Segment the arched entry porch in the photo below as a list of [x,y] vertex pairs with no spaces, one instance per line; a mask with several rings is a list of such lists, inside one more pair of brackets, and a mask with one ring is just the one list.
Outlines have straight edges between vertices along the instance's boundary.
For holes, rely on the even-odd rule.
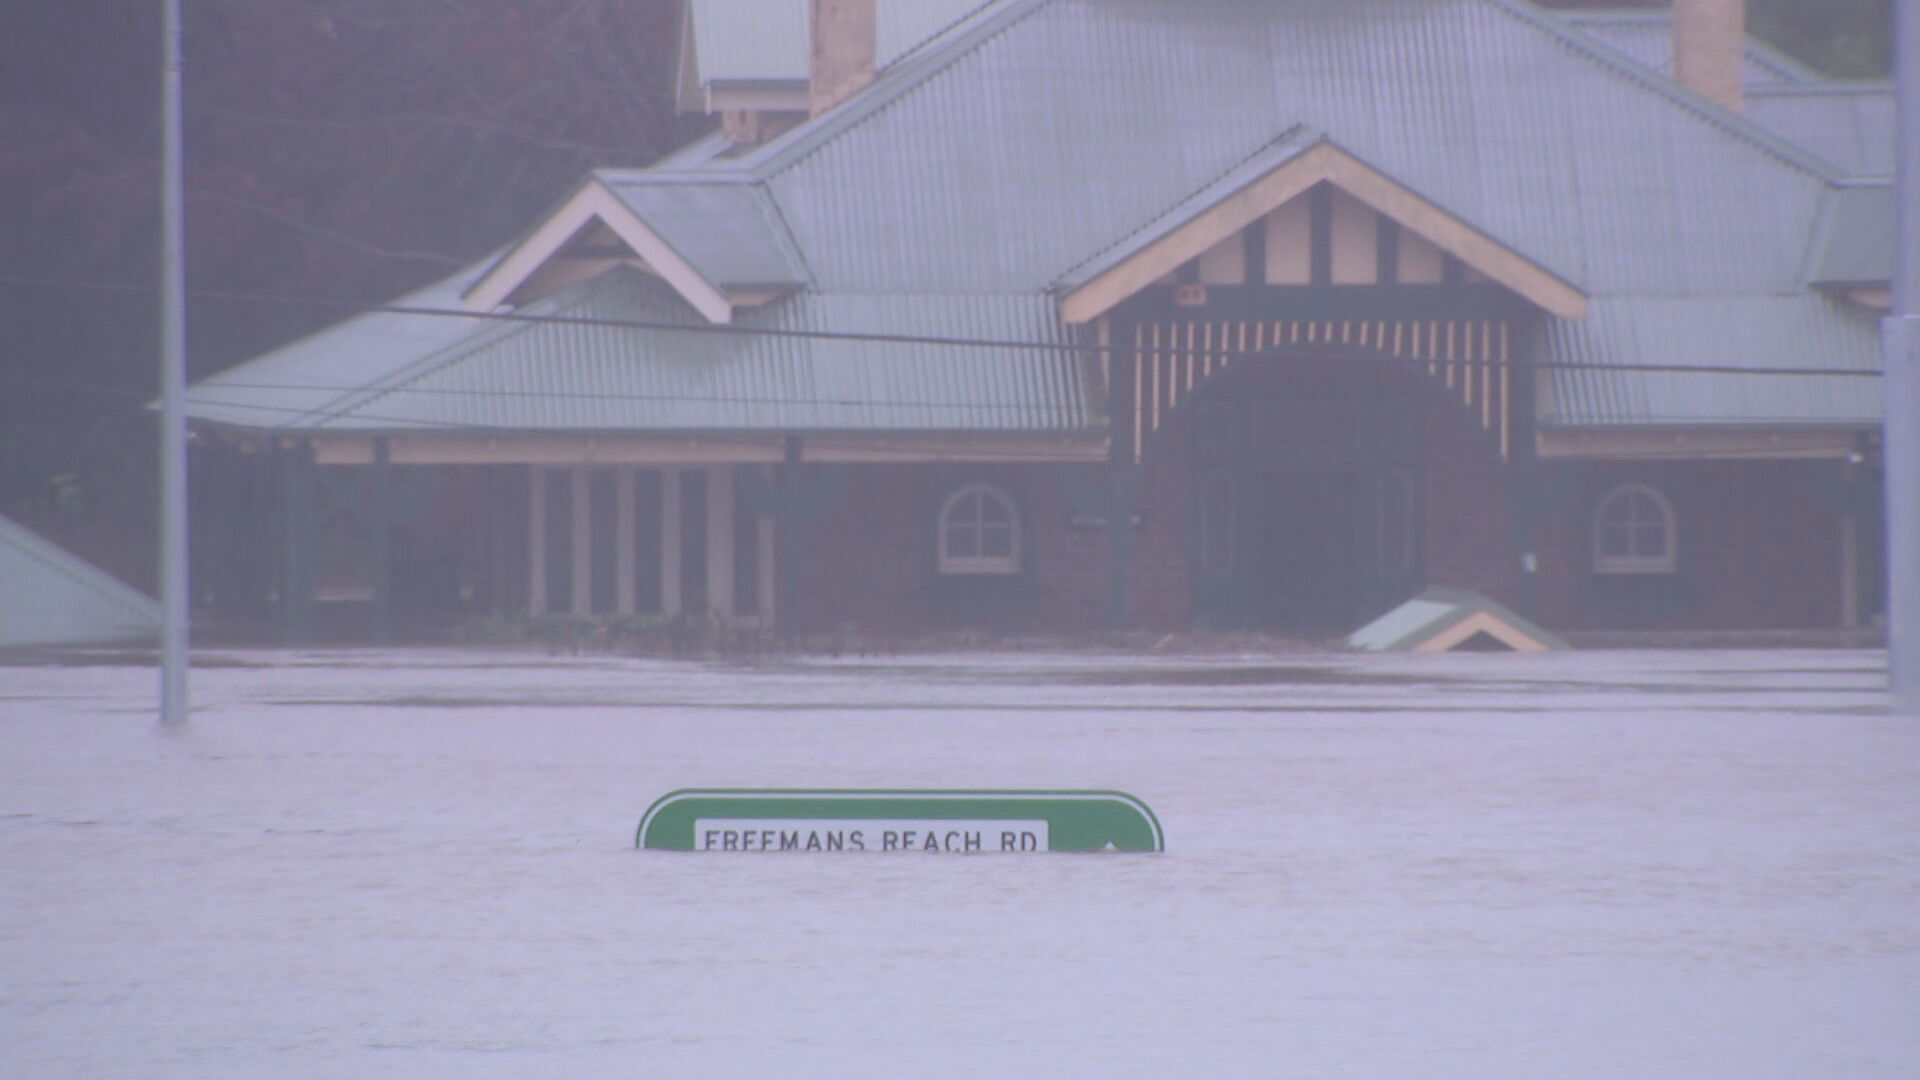
[[1193,622],[1198,626],[1324,636],[1343,634],[1435,582],[1510,593],[1522,561],[1525,464],[1531,462],[1530,371],[1515,363],[1517,326],[1504,320],[1225,323],[1193,319],[1135,325],[1136,352],[1118,374],[1128,381],[1121,440],[1135,468],[1151,474],[1177,473],[1186,492],[1188,584]]

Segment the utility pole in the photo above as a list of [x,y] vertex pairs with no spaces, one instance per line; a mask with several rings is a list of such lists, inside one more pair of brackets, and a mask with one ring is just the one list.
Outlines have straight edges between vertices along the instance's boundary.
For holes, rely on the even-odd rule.
[[185,341],[180,0],[164,0],[162,82],[163,136],[161,188],[161,372],[162,421],[160,426],[161,502],[160,570],[162,611],[160,716],[163,726],[178,727],[187,722],[188,606],[186,432],[184,417]]
[[1889,681],[1893,712],[1920,717],[1920,265],[1915,264],[1920,255],[1920,0],[1894,0],[1894,68],[1896,96],[1895,257],[1890,293],[1890,313],[1883,323],[1883,382]]

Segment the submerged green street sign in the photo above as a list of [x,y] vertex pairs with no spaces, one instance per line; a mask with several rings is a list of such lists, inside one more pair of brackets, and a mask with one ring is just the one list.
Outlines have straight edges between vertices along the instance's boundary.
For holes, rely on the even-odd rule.
[[967,854],[1108,851],[1157,852],[1165,849],[1158,819],[1140,799],[1118,791],[971,790],[686,789],[663,795],[642,817],[635,846],[649,849],[751,853],[909,852]]

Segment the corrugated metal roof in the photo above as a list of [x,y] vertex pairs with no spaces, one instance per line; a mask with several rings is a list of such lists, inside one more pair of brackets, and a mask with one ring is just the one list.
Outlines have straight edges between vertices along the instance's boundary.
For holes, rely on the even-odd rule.
[[[390,372],[363,390],[294,416],[279,392],[244,369],[194,388],[196,404],[212,393],[232,408],[288,412],[285,429],[327,431],[474,429],[538,431],[886,431],[1048,432],[1085,430],[1098,425],[1084,360],[1069,354],[993,347],[841,340],[731,332],[710,326],[657,277],[618,268],[525,310],[525,315],[685,325],[691,331],[586,323],[488,323],[486,331]],[[753,330],[819,332],[857,326],[876,334],[1010,341],[1059,340],[1063,333],[1049,297],[924,296],[905,306],[889,295],[797,296],[742,313],[739,325]]]
[[[808,0],[688,0],[688,14],[692,22],[700,83],[708,85],[745,84],[805,86],[809,75],[809,49]],[[988,0],[876,0],[876,67],[883,69]]]
[[1838,188],[1828,193],[1809,247],[1806,282],[1817,285],[1850,285],[1890,283],[1895,262],[1896,204],[1892,185],[1862,185]]
[[162,614],[157,602],[9,519],[0,516],[0,597],[0,648],[115,643],[148,639],[158,633]]
[[1749,88],[1746,98],[1747,114],[1761,124],[1838,166],[1843,171],[1861,177],[1888,177],[1894,173],[1896,134],[1895,97],[1890,83],[1840,83]]
[[[807,292],[739,315],[740,325],[996,336],[1067,340],[1047,291],[1070,271],[1124,244],[1260,160],[1287,134],[1311,129],[1576,286],[1597,303],[1585,324],[1555,326],[1551,358],[1686,355],[1711,326],[1733,341],[1766,344],[1722,315],[1750,309],[1808,348],[1828,334],[1822,355],[1848,367],[1874,363],[1878,352],[1841,320],[1811,318],[1803,277],[1815,215],[1841,175],[1831,163],[1678,87],[1561,20],[1514,0],[998,0],[891,66],[865,93],[749,154],[622,175],[659,222],[712,263],[762,268],[790,254],[811,278]],[[543,371],[589,395],[605,381],[625,398],[559,410],[475,404],[406,405],[404,423],[535,427],[974,427],[998,423],[993,410],[1039,411],[1038,427],[1094,423],[1077,368],[1040,365],[1043,386],[1006,397],[988,386],[1017,386],[1033,357],[980,349],[981,364],[951,364],[952,351],[619,331],[570,337],[545,330],[480,341],[455,334],[439,357],[458,362],[409,370],[408,379],[488,372],[505,387],[532,386]],[[1557,423],[1592,416],[1656,423],[1691,414],[1711,423],[1796,415],[1788,402],[1742,398],[1727,376],[1683,375],[1670,382],[1633,376],[1591,390],[1654,395],[1613,413],[1572,396]],[[768,235],[719,232],[729,198],[783,227]],[[402,399],[391,395],[378,405],[353,405],[353,425],[378,427]],[[594,299],[659,312],[662,297]],[[387,322],[347,327],[343,352]],[[1827,411],[1864,416],[1851,397]]]
[[[1670,10],[1633,11],[1594,10],[1561,12],[1560,16],[1573,26],[1601,40],[1651,70],[1672,76],[1672,23]],[[1775,83],[1808,83],[1821,81],[1824,77],[1819,72],[1769,44],[1748,36],[1743,63],[1743,81],[1749,85]]]
[[1878,322],[1873,314],[1811,292],[1797,295],[1733,297],[1618,297],[1594,302],[1584,323],[1554,321],[1548,328],[1548,358],[1553,361],[1602,367],[1550,369],[1541,391],[1539,419],[1545,426],[1598,427],[1629,425],[1713,426],[1718,425],[1875,425],[1880,420],[1880,386],[1877,377],[1853,375],[1755,374],[1621,370],[1634,365],[1693,367],[1728,366],[1769,369],[1879,369]]
[[271,429],[312,423],[355,389],[379,383],[426,357],[487,334],[502,332],[502,325],[454,315],[467,312],[460,296],[497,261],[499,252],[453,275],[395,301],[388,307],[448,312],[444,315],[375,311],[358,315],[191,385],[184,410],[193,419],[242,427]]
[[1292,160],[1325,138],[1323,133],[1302,126],[1287,133],[1201,188],[1113,246],[1062,275],[1057,286],[1068,289],[1078,287],[1137,254],[1182,225],[1198,213]]
[[1830,167],[1760,128],[1684,92],[1531,8],[1498,0],[1350,0],[1207,0],[1170,7],[1150,0],[1030,0],[1003,5],[922,59],[930,68],[880,80],[871,92],[740,162],[764,176],[823,291],[1036,291],[1222,176],[1280,134],[1304,123],[1589,292],[1768,292],[1794,288],[1807,229]]
[[615,195],[711,283],[720,286],[798,287],[809,281],[803,261],[763,189],[750,183],[660,183],[634,171],[606,171],[596,174]]

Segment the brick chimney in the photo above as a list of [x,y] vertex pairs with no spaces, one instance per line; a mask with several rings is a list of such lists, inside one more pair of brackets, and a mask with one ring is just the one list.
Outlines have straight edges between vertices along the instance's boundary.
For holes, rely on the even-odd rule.
[[809,26],[811,42],[809,86],[810,114],[816,116],[835,106],[871,83],[875,75],[876,51],[876,0],[809,0]]
[[1677,82],[1736,113],[1743,109],[1743,68],[1745,52],[1745,0],[1673,0],[1673,73]]

